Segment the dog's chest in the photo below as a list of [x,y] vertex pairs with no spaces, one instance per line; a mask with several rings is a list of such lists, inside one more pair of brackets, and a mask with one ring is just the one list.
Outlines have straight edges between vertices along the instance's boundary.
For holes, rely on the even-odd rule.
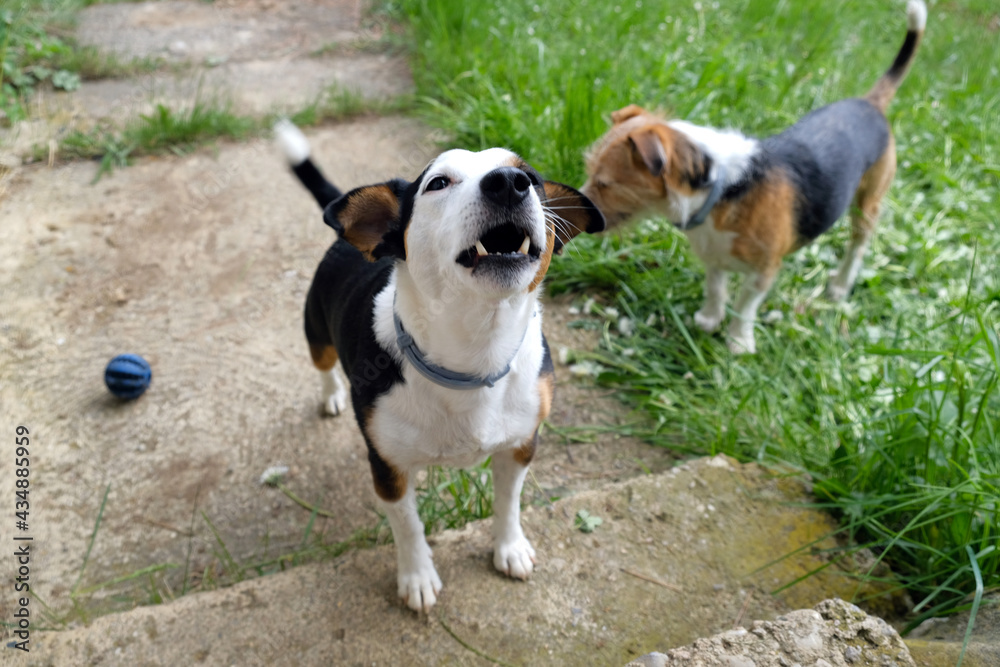
[[372,439],[381,456],[399,467],[442,465],[465,467],[477,464],[495,451],[518,447],[531,437],[536,429],[539,410],[539,397],[536,371],[534,379],[528,374],[512,373],[494,388],[458,392],[440,388],[413,374],[376,401],[369,426]]

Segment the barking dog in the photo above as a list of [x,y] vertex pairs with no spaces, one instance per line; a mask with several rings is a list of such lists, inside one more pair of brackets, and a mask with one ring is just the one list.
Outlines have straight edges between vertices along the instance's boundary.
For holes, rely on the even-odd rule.
[[322,373],[325,411],[336,416],[347,407],[347,390],[338,373],[339,366],[348,378],[353,409],[366,443],[376,493],[389,521],[397,550],[399,596],[414,610],[430,610],[442,588],[418,514],[414,490],[417,470],[429,465],[471,466],[492,455],[494,490],[494,567],[512,577],[526,579],[532,573],[535,553],[520,527],[519,498],[527,467],[535,451],[538,425],[549,413],[553,390],[553,365],[542,329],[538,289],[554,253],[579,232],[603,232],[605,219],[587,198],[568,186],[545,181],[517,155],[499,148],[476,153],[453,149],[434,159],[413,183],[397,180],[356,189],[344,195],[325,179],[309,158],[309,145],[299,129],[284,121],[275,130],[295,173],[324,210],[324,220],[338,235],[317,269],[305,305],[305,331],[314,364]]
[[895,143],[884,112],[911,66],[926,23],[926,6],[922,0],[910,0],[907,8],[908,32],[894,62],[864,98],[842,100],[811,112],[781,134],[758,141],[731,130],[721,131],[680,121],[667,121],[631,104],[612,114],[613,127],[587,152],[588,179],[581,191],[600,208],[612,226],[645,212],[663,215],[683,231],[707,270],[703,307],[695,314],[695,324],[706,332],[718,329],[726,312],[728,271],[747,273],[735,305],[736,316],[729,326],[730,347],[735,353],[755,352],[753,324],[758,309],[775,278],[783,257],[809,243],[831,227],[853,201],[850,244],[826,291],[832,300],[842,300],[853,286],[878,218],[881,201],[889,187],[896,171]]

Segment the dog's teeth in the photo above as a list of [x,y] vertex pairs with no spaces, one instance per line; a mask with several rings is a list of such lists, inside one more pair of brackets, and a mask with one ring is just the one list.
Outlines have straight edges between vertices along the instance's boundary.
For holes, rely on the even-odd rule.
[[477,251],[479,256],[486,256],[488,253],[481,241],[477,241],[476,244]]
[[519,249],[519,253],[527,255],[530,247],[530,236],[526,235],[522,244]]

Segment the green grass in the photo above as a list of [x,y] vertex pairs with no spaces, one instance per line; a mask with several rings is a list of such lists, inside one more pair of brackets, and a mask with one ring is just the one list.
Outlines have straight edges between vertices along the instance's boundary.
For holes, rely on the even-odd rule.
[[[652,443],[692,453],[724,453],[812,475],[818,503],[841,517],[844,536],[891,565],[918,605],[914,620],[971,608],[980,575],[986,591],[1000,589],[1000,390],[1000,280],[996,193],[1000,184],[1000,88],[1000,41],[989,26],[996,8],[989,0],[931,3],[927,34],[914,67],[888,112],[898,140],[900,168],[865,269],[847,305],[835,306],[820,298],[828,275],[847,239],[846,225],[788,259],[763,309],[770,323],[758,325],[758,355],[734,358],[721,338],[694,330],[690,318],[699,305],[703,271],[680,236],[661,220],[643,221],[624,233],[576,240],[549,270],[549,291],[597,296],[596,317],[583,317],[578,325],[604,328],[601,348],[588,356],[599,363],[598,382],[610,386],[650,424],[644,436]],[[582,153],[606,128],[610,111],[634,102],[706,125],[736,127],[758,136],[778,131],[817,105],[864,93],[891,62],[905,32],[904,3],[736,0],[676,4],[667,0],[455,3],[444,0],[401,0],[397,9],[409,22],[420,113],[468,148],[510,146],[549,177],[578,185],[584,179]],[[637,324],[629,337],[616,331],[621,315]]]
[[[278,115],[251,116],[235,112],[229,104],[196,99],[189,106],[177,109],[159,103],[151,113],[127,121],[123,127],[101,125],[87,132],[74,130],[59,142],[59,156],[64,159],[95,159],[101,163],[95,181],[114,169],[127,166],[133,158],[145,155],[168,153],[182,155],[219,140],[239,141],[267,135]],[[364,98],[357,92],[334,85],[323,91],[318,99],[289,115],[293,122],[302,127],[343,120],[374,113],[399,113],[410,108],[413,102],[406,96],[384,100]],[[36,161],[47,159],[48,146],[37,146],[32,157]]]
[[8,122],[26,119],[28,102],[37,87],[49,85],[57,89],[72,91],[79,87],[81,80],[129,77],[154,71],[163,66],[158,58],[123,59],[111,53],[106,53],[92,46],[81,46],[72,38],[72,28],[76,12],[86,6],[97,3],[90,0],[15,0],[0,7],[0,109]]

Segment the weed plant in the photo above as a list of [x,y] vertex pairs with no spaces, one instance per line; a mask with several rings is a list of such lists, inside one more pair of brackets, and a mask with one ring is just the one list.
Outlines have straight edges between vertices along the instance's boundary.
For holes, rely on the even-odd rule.
[[0,108],[9,123],[27,117],[27,104],[35,90],[40,86],[50,85],[57,90],[73,91],[80,86],[81,80],[128,77],[157,70],[162,64],[157,58],[123,59],[112,53],[106,53],[92,46],[81,46],[73,39],[71,28],[76,11],[95,2],[91,0],[17,0],[0,5]]

